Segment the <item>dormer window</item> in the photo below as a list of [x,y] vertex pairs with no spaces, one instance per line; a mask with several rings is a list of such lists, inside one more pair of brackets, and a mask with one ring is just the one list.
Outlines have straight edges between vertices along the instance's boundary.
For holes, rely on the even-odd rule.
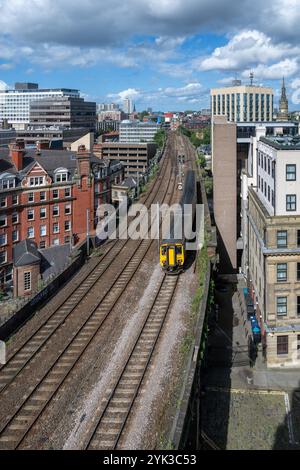
[[0,191],[1,189],[4,190],[11,189],[15,188],[16,184],[15,183],[15,179],[12,174],[7,173],[5,173],[1,175],[0,180]]
[[60,168],[55,171],[55,183],[63,183],[68,181],[69,179],[69,174],[67,169],[63,168]]

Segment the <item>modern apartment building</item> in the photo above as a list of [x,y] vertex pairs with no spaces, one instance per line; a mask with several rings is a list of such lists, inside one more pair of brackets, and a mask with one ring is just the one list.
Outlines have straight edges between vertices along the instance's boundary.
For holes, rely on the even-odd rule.
[[256,315],[260,319],[268,366],[299,367],[300,363],[300,183],[300,136],[294,137],[261,137],[257,144],[257,156],[253,170],[256,175],[256,184],[248,186],[247,235],[247,258],[246,271],[250,290],[256,309]]
[[133,121],[125,120],[121,122],[119,129],[120,136],[119,137],[119,141],[122,143],[133,143],[154,142],[154,137],[157,132],[161,126],[158,124],[153,122],[149,122]]
[[131,143],[109,142],[105,142],[94,145],[94,153],[101,158],[120,161],[123,165],[125,170],[125,177],[131,177],[129,176],[137,177],[146,172],[151,159],[155,156],[156,150],[156,145],[149,143],[137,143],[135,144]]
[[254,85],[233,85],[220,88],[211,89],[211,108],[212,116],[227,116],[227,119],[232,122],[248,122],[273,121],[273,88],[265,87]]
[[52,98],[58,98],[63,96],[67,96],[76,98],[80,97],[78,90],[68,89],[63,88],[57,89],[39,89],[37,84],[17,83],[15,89],[7,90],[0,90],[0,123],[6,120],[11,125],[17,130],[21,130],[26,128],[30,122],[30,103],[33,101]]
[[33,149],[24,149],[24,143],[11,144],[10,149],[0,149],[0,283],[2,287],[12,281],[13,248],[15,244],[26,239],[34,241],[40,249],[66,244],[75,244],[85,239],[87,227],[87,209],[89,209],[89,225],[91,233],[95,228],[96,220],[96,211],[99,205],[111,202],[111,183],[119,184],[123,179],[124,170],[120,162],[110,162],[101,160],[82,147],[77,152]]
[[84,99],[67,96],[55,97],[30,102],[30,114],[29,118],[31,127],[46,127],[57,126],[69,128],[85,128],[88,130],[95,130],[96,124],[96,103],[84,101]]

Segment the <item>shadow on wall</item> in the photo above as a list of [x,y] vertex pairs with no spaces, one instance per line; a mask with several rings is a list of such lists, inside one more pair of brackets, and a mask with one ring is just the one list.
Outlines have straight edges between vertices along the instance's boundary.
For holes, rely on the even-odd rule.
[[217,227],[218,252],[220,261],[219,262],[218,269],[220,274],[233,274],[237,272],[237,269],[233,267],[232,263],[229,256],[228,252],[222,237]]

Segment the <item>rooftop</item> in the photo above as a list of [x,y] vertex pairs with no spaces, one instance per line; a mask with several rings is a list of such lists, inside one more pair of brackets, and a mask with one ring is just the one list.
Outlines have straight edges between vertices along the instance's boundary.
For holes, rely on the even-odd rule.
[[297,136],[274,136],[262,137],[261,136],[260,141],[265,143],[269,145],[278,150],[300,150],[300,135],[295,135]]

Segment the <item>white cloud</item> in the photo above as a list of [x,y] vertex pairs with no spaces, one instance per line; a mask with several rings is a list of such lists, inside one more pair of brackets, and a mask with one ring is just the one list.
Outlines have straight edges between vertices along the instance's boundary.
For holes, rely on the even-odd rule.
[[216,48],[210,56],[196,61],[196,66],[198,65],[199,70],[205,71],[212,70],[240,70],[252,64],[265,64],[289,57],[298,55],[300,51],[300,47],[292,47],[288,44],[274,44],[270,37],[259,31],[253,29],[248,31],[243,31],[233,36],[225,46]]
[[254,72],[254,77],[267,80],[281,79],[283,76],[288,77],[294,75],[299,69],[299,65],[297,59],[293,58],[294,59],[286,59],[274,64],[268,66],[263,64],[261,64],[254,68],[247,70],[242,73],[242,77],[248,78],[251,71]]

